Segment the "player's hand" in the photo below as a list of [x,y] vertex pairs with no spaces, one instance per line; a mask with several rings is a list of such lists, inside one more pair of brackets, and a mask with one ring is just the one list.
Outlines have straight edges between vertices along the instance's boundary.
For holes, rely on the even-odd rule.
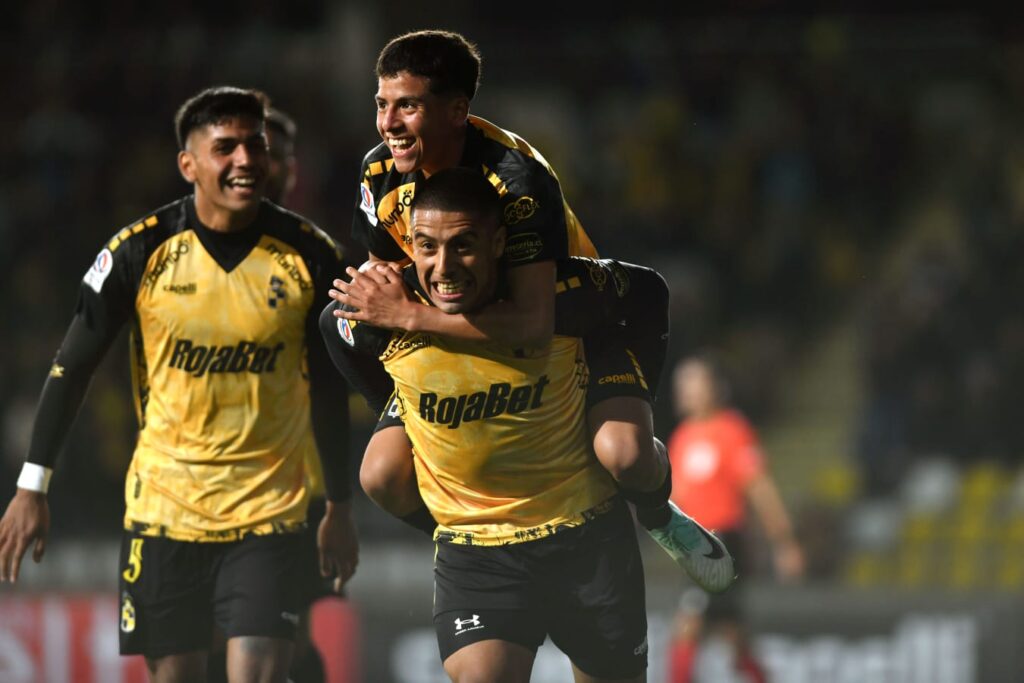
[[25,552],[31,544],[33,548],[32,556],[35,562],[40,562],[44,554],[50,522],[50,516],[46,494],[19,488],[9,504],[3,517],[0,521],[0,582],[7,581],[13,583],[17,580],[22,559]]
[[318,555],[321,575],[326,578],[334,577],[333,590],[340,594],[345,583],[354,575],[358,562],[359,546],[355,525],[352,518],[350,502],[334,502],[328,501],[325,514],[318,527],[317,536]]
[[784,582],[793,582],[801,580],[805,571],[805,560],[803,552],[799,544],[795,540],[789,539],[778,543],[774,549],[774,561],[777,577]]
[[352,278],[349,283],[337,278],[333,283],[335,288],[328,291],[331,298],[356,310],[352,311],[335,311],[334,316],[367,323],[384,329],[411,330],[419,305],[404,283],[399,270],[392,264],[378,262],[360,269],[347,268],[346,273]]

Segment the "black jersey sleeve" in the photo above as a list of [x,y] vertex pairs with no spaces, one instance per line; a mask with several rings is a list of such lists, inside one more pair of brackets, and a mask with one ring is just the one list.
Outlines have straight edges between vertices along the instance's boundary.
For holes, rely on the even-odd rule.
[[557,179],[535,160],[522,157],[520,153],[513,153],[501,166],[508,166],[509,170],[498,169],[499,177],[509,177],[505,184],[508,191],[503,197],[503,221],[506,227],[505,261],[510,267],[548,260],[564,258],[569,255],[569,240],[563,195]]
[[383,411],[393,391],[393,381],[378,358],[390,340],[392,333],[363,323],[353,323],[345,319],[335,317],[333,313],[342,306],[336,302],[331,302],[321,313],[319,321],[320,330],[327,351],[335,367],[356,391],[362,394],[373,412],[379,414]]
[[377,204],[378,198],[368,168],[379,148],[377,148],[369,153],[363,161],[358,180],[356,197],[354,205],[352,228],[352,238],[375,256],[386,261],[400,262],[407,259],[407,255],[388,232],[380,227],[377,212]]
[[345,265],[337,246],[331,240],[314,244],[315,253],[313,279],[317,296],[307,315],[306,322],[307,357],[309,376],[311,415],[312,426],[323,473],[325,493],[328,500],[336,502],[348,500],[351,496],[349,439],[350,427],[347,384],[331,367],[331,363],[318,328],[319,312],[329,299],[327,292],[333,279],[343,274]]
[[101,251],[83,279],[73,317],[42,389],[33,427],[27,462],[54,468],[59,453],[83,400],[93,374],[121,328],[131,315],[134,290],[132,283],[133,260],[130,250],[123,248],[114,252],[107,248]]

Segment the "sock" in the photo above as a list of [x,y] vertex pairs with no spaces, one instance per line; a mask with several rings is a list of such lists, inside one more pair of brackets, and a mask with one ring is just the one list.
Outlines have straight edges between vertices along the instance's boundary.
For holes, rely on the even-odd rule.
[[436,521],[426,507],[427,506],[423,506],[410,513],[397,519],[412,527],[425,533],[432,538],[437,525]]
[[666,469],[665,477],[661,485],[652,491],[639,491],[619,486],[620,492],[624,498],[635,506],[637,519],[644,528],[648,530],[661,527],[667,524],[671,518],[672,512],[668,504],[672,484],[671,469],[670,464]]

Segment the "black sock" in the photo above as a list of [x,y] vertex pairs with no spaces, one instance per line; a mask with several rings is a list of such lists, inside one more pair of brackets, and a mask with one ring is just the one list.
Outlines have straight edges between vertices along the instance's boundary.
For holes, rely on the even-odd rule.
[[437,525],[436,521],[426,507],[427,506],[423,506],[404,516],[399,517],[399,520],[412,527],[425,533],[432,538]]
[[651,491],[639,491],[619,486],[619,490],[625,499],[634,505],[637,518],[641,525],[648,530],[661,527],[668,523],[672,514],[668,501],[671,491],[672,480],[670,467],[668,467],[662,484],[657,488]]

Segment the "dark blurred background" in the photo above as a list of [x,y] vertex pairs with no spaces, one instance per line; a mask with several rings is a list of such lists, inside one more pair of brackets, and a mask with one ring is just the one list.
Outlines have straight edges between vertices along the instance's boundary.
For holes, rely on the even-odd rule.
[[[81,276],[111,233],[188,190],[176,171],[172,116],[182,101],[209,84],[257,86],[298,121],[299,184],[289,204],[347,245],[354,261],[362,257],[349,235],[360,159],[375,143],[373,62],[386,40],[409,29],[448,27],[476,41],[484,57],[482,85],[471,111],[529,139],[558,171],[566,197],[604,255],[652,265],[672,286],[673,329],[670,364],[697,348],[716,347],[728,358],[738,406],[753,420],[808,550],[812,580],[833,588],[1019,592],[1024,586],[1024,421],[1019,415],[1024,392],[1024,36],[1014,13],[993,14],[969,6],[821,12],[806,3],[732,2],[701,10],[601,11],[573,4],[289,2],[70,3],[44,0],[6,10],[0,26],[0,124],[0,281],[9,297],[0,335],[0,499],[7,501],[26,451],[38,391],[72,312]],[[52,485],[53,541],[114,538],[121,523],[123,478],[135,436],[123,339],[95,378]],[[364,545],[415,540],[357,496]],[[658,404],[657,431],[664,438],[676,422],[667,389]],[[371,420],[357,398],[353,451],[360,454]]]

